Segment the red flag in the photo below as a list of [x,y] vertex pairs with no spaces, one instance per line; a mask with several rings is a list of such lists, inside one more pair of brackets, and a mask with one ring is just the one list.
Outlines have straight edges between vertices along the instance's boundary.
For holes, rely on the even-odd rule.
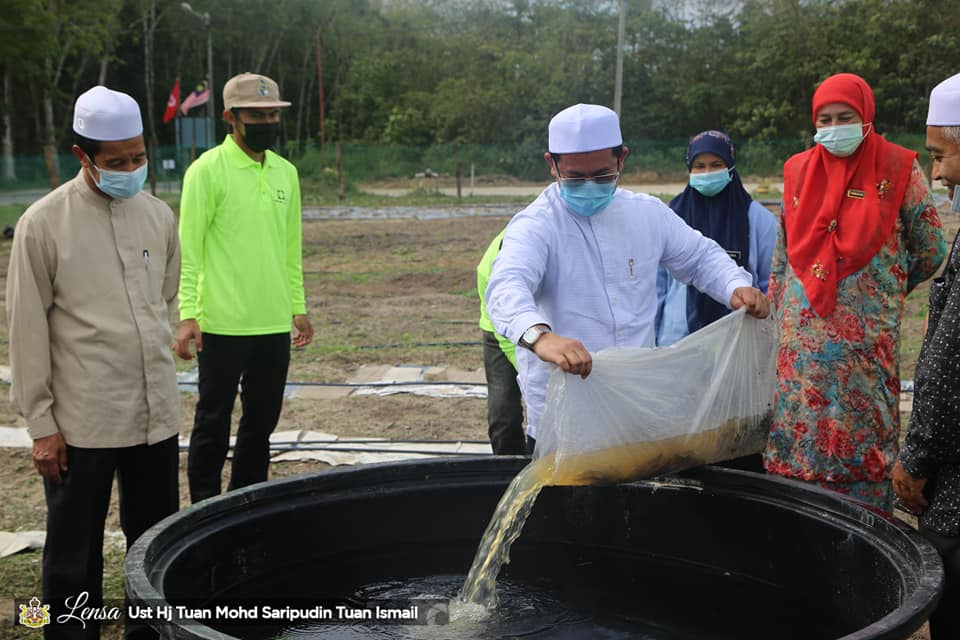
[[165,112],[163,118],[163,123],[166,124],[176,116],[176,112],[180,102],[180,83],[178,77],[168,99]]
[[184,100],[180,107],[180,110],[185,116],[191,108],[205,104],[209,99],[210,93],[206,82],[198,84],[198,85]]

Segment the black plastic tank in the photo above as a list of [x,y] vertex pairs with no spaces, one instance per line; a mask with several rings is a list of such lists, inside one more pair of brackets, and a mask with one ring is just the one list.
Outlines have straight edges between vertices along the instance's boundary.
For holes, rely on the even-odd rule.
[[[647,481],[605,487],[550,487],[543,489],[500,577],[504,588],[492,619],[436,627],[431,635],[421,627],[372,628],[361,624],[292,625],[284,622],[150,621],[166,638],[416,638],[638,638],[646,640],[731,639],[882,640],[907,639],[929,616],[943,588],[943,569],[936,551],[910,528],[834,493],[778,478],[712,466]],[[127,554],[126,585],[131,604],[209,606],[219,603],[348,602],[365,594],[395,595],[406,581],[416,585],[412,593],[450,598],[461,583],[502,492],[526,462],[523,458],[486,457],[383,464],[329,471],[259,484],[186,508],[150,529]]]

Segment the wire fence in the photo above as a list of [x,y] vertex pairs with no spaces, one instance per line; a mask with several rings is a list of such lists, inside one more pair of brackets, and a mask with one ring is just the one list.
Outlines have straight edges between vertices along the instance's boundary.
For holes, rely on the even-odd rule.
[[[341,180],[353,184],[393,178],[411,178],[417,175],[432,174],[454,176],[459,172],[466,178],[510,178],[523,181],[545,181],[549,179],[547,167],[543,160],[544,146],[524,144],[500,145],[450,144],[425,146],[383,145],[345,143],[340,145],[338,167],[336,145],[286,143],[280,152],[297,166],[302,177],[315,188],[336,187]],[[625,171],[645,174],[650,179],[685,179],[686,139],[626,140],[630,152]],[[737,169],[742,176],[774,177],[782,174],[783,161],[812,144],[809,139],[780,139],[776,140],[746,140],[738,143]],[[12,158],[0,158],[0,192],[49,188],[50,181],[46,164],[41,155],[16,155]],[[155,148],[150,153],[151,171],[161,191],[178,192],[184,171],[203,150],[166,145]],[[60,182],[68,181],[79,169],[79,161],[70,153],[60,153],[55,160]],[[920,153],[924,153],[924,135],[889,135],[890,140]]]

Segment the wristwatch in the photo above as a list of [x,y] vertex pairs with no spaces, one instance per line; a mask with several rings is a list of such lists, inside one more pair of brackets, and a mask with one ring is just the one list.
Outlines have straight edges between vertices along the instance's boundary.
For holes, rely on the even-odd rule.
[[519,345],[527,348],[532,351],[537,340],[544,334],[550,332],[550,327],[545,324],[536,324],[527,329],[522,335],[519,341]]

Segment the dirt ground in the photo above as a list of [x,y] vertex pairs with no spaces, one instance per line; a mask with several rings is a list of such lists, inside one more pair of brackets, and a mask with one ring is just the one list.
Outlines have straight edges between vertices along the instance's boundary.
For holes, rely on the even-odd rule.
[[[363,365],[400,365],[449,366],[470,370],[481,370],[475,267],[488,242],[507,221],[501,217],[440,220],[346,221],[305,222],[304,227],[304,267],[309,313],[316,330],[314,343],[293,353],[289,377],[291,381],[344,382]],[[354,396],[332,400],[295,398],[286,400],[278,429],[313,429],[341,435],[395,438],[485,440],[485,399],[443,399],[397,395],[388,397]],[[0,504],[0,530],[43,529],[44,510],[41,489],[26,450],[0,449],[0,483],[12,498]],[[280,476],[323,467],[322,463],[284,463],[271,466],[271,475]],[[188,435],[192,424],[195,395],[182,393],[182,435]],[[0,424],[22,424],[13,413],[5,387],[0,393]],[[0,245],[0,273],[5,279],[10,242]],[[116,511],[111,509],[107,529],[119,530]],[[0,322],[0,336],[6,336],[5,316]],[[8,361],[4,340],[0,363]],[[193,363],[180,363],[180,369],[193,368]]]
[[[289,378],[293,381],[344,382],[363,365],[399,365],[450,366],[470,370],[481,369],[475,267],[490,239],[504,226],[507,218],[477,217],[438,220],[318,221],[304,223],[304,269],[310,316],[317,331],[314,344],[293,354]],[[337,399],[289,399],[285,404],[278,429],[314,429],[342,435],[413,439],[486,439],[485,399],[441,399],[398,395],[385,397],[353,396]],[[43,530],[45,513],[42,488],[26,449],[0,449],[0,482],[6,497],[0,504],[0,530]],[[39,594],[39,552],[0,559],[0,599]],[[926,284],[908,298],[903,327],[903,378],[912,378],[926,306]],[[107,597],[123,594],[119,569],[123,551],[108,554]],[[282,463],[271,465],[272,478],[322,469],[323,463]],[[0,424],[18,424],[4,387],[0,388]],[[193,415],[194,395],[182,394],[182,434],[188,434]],[[120,530],[115,498],[105,527],[112,532]],[[0,273],[5,277],[11,243],[0,244]],[[181,503],[187,506],[185,458],[181,456]],[[955,236],[960,220],[945,220],[948,240]],[[7,363],[7,344],[0,345],[0,364]],[[0,314],[0,336],[6,336],[6,318]],[[180,369],[192,368],[192,363],[180,363]]]

